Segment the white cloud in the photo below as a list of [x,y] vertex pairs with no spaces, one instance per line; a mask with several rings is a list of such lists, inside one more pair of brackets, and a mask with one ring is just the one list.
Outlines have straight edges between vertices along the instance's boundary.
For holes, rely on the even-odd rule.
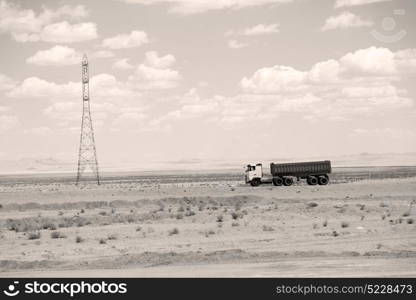
[[233,39],[227,42],[227,46],[232,49],[239,49],[244,48],[248,46],[246,43],[239,42]]
[[298,90],[304,88],[304,84],[307,78],[307,72],[299,71],[291,67],[287,66],[280,66],[279,65],[269,68],[264,68],[260,69],[253,74],[250,78],[244,77],[241,81],[241,85],[244,91],[248,92],[263,93],[270,93],[282,91],[291,91]]
[[227,0],[217,1],[195,0],[124,0],[124,2],[129,3],[134,3],[146,5],[168,4],[170,8],[169,11],[174,13],[185,14],[192,14],[204,12],[213,10],[234,9],[240,9],[248,7],[260,6],[276,4],[285,3],[290,3],[294,0]]
[[0,91],[6,91],[12,89],[17,84],[12,79],[7,76],[3,74],[0,74]]
[[50,24],[43,28],[40,34],[40,38],[42,41],[60,43],[70,43],[86,41],[95,39],[98,37],[96,24],[90,22],[86,23],[70,24],[66,21],[62,21],[62,22]]
[[137,30],[133,30],[130,34],[120,34],[113,37],[107,38],[102,41],[102,46],[111,49],[119,49],[134,48],[139,47],[145,44],[149,43],[149,40],[146,32]]
[[10,111],[10,107],[4,106],[0,106],[0,112],[3,112]]
[[[43,6],[41,13],[37,13],[31,9],[22,9],[17,5],[4,1],[0,1],[0,32],[8,32],[17,42],[31,42],[40,40],[50,42],[75,42],[93,39],[97,37],[96,29],[96,25],[92,23],[69,24],[65,19],[76,20],[87,17],[88,13],[83,5],[73,6],[65,5],[55,10],[51,10]],[[53,23],[58,20],[62,21],[58,23]]]
[[32,56],[25,60],[27,63],[32,64],[46,66],[56,66],[69,65],[80,64],[82,55],[73,49],[66,46],[57,45],[47,50],[39,50]]
[[170,54],[168,54],[164,56],[159,56],[157,52],[155,51],[149,51],[145,53],[145,61],[144,63],[148,66],[155,68],[161,69],[165,69],[170,67],[174,64],[176,60],[174,56]]
[[108,50],[101,50],[94,52],[89,56],[92,58],[110,58],[115,56],[113,52]]
[[25,129],[24,132],[26,134],[32,134],[42,136],[46,136],[52,133],[52,131],[49,127],[45,126],[40,126],[42,127],[38,127],[27,129]]
[[247,36],[259,35],[263,35],[268,34],[278,33],[279,31],[278,26],[279,28],[279,24],[258,24],[258,25],[248,28],[243,31],[243,34]]
[[6,94],[10,97],[17,98],[45,98],[54,101],[62,100],[62,98],[71,99],[77,99],[81,97],[81,84],[73,82],[69,82],[65,84],[58,84],[41,79],[37,77],[29,77],[24,80],[17,86]]
[[374,25],[373,21],[369,20],[364,20],[360,17],[350,12],[346,11],[345,11],[336,16],[329,17],[325,22],[321,29],[323,31],[331,30],[336,29],[338,28],[343,29],[354,27],[370,27]]
[[4,133],[17,127],[19,123],[19,119],[15,116],[11,115],[0,115],[0,133]]
[[383,128],[368,129],[362,128],[355,128],[350,136],[356,137],[371,138],[376,137],[384,139],[388,138],[389,139],[403,139],[403,138],[407,139],[411,138],[412,139],[416,137],[416,132],[411,130],[405,129]]
[[135,67],[127,61],[130,59],[126,58],[124,58],[116,61],[112,64],[112,68],[116,69],[125,70],[132,69]]
[[166,89],[173,88],[177,86],[180,79],[182,78],[178,71],[169,68],[176,60],[174,56],[170,54],[163,56],[159,56],[157,52],[153,51],[150,51],[145,54],[145,59],[136,69],[133,75],[129,76],[129,81],[134,82],[139,88],[148,89]]
[[337,0],[335,4],[335,8],[345,7],[356,6],[364,5],[369,4],[381,2],[386,2],[391,1],[393,0]]
[[[354,74],[359,73],[365,75],[373,75],[386,76],[395,74],[397,71],[398,65],[395,59],[395,55],[390,49],[385,48],[369,47],[371,48],[361,49],[356,51],[345,55],[340,59],[341,67],[345,73],[352,73]],[[409,56],[406,60],[410,60]],[[413,58],[416,57],[416,52],[415,55]]]
[[273,24],[260,24],[240,30],[230,30],[225,33],[225,36],[234,36],[232,35],[248,36],[265,35],[269,34],[278,33],[279,31],[279,26],[278,22]]

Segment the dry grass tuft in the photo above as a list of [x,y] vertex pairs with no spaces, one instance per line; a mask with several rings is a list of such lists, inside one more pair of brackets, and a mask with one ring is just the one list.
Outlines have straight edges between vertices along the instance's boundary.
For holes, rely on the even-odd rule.
[[31,240],[35,240],[40,239],[41,235],[41,233],[39,232],[31,232],[29,233],[28,234],[28,239]]
[[174,235],[179,234],[179,230],[177,228],[173,228],[173,229],[169,231],[169,236],[170,236]]
[[262,230],[265,231],[274,231],[274,228],[270,226],[266,225],[263,225]]
[[67,236],[58,231],[53,231],[51,234],[51,238],[53,239],[66,238]]

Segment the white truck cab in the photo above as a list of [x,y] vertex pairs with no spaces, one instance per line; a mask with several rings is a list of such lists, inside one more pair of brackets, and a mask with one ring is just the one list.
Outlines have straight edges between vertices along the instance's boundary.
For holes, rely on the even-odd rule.
[[246,166],[245,175],[245,182],[248,183],[252,183],[253,186],[254,184],[258,182],[260,185],[261,179],[263,176],[263,171],[261,162],[256,164],[250,164]]

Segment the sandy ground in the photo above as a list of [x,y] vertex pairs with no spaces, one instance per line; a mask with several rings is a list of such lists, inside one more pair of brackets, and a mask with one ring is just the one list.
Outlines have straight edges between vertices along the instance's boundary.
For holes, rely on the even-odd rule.
[[148,183],[117,180],[98,186],[92,184],[80,187],[67,183],[48,183],[0,184],[0,277],[34,276],[49,277],[107,276],[134,277],[256,277],[283,276],[288,277],[397,276],[415,277],[416,271],[416,178],[369,180],[320,186],[296,185],[289,187],[275,187],[270,185],[253,188],[235,180],[212,182],[196,178],[187,182]]

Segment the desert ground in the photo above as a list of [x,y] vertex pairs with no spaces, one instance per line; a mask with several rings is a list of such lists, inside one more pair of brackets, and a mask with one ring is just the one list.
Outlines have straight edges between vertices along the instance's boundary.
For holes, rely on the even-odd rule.
[[241,172],[169,174],[104,174],[101,186],[91,182],[75,186],[72,175],[0,175],[0,277],[108,277],[285,277],[416,276],[416,168],[397,168],[344,168],[335,171],[328,186],[309,186],[302,182],[289,187],[277,187],[270,185],[254,187],[245,184]]

